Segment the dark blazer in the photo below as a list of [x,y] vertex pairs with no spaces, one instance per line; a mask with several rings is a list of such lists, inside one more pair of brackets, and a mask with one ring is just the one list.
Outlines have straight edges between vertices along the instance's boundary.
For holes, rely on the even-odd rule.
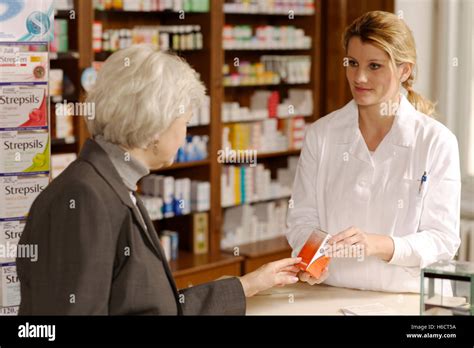
[[139,198],[137,202],[147,227],[143,223],[126,187],[105,151],[94,140],[87,140],[78,158],[37,197],[30,210],[20,244],[38,244],[38,258],[36,262],[21,258],[17,258],[17,270],[21,285],[21,301],[19,315],[121,315],[148,314],[155,315],[200,314],[245,315],[246,302],[242,286],[238,278],[233,278],[212,282],[182,290],[178,292],[156,232],[143,204]]

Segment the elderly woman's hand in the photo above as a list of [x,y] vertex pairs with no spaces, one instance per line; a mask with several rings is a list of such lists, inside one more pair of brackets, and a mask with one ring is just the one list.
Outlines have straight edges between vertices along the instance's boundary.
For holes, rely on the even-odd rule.
[[269,263],[262,266],[256,270],[239,278],[241,282],[246,297],[250,297],[260,292],[268,289],[274,286],[282,286],[295,283],[299,280],[297,276],[299,268],[295,265],[301,262],[301,258],[288,258]]

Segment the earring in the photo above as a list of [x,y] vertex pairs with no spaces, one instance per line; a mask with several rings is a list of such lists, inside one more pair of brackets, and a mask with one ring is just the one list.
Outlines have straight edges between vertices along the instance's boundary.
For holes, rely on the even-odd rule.
[[152,145],[152,151],[154,155],[158,155],[158,150],[159,140],[155,140]]

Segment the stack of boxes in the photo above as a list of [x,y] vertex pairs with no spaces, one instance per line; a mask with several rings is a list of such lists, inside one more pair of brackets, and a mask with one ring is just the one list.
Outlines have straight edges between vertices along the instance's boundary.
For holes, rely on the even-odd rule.
[[175,179],[175,177],[158,175],[150,175],[142,179],[141,183],[142,199],[152,220],[157,220],[182,215],[186,215],[192,212],[204,212],[210,209],[210,182],[192,181],[188,178]]
[[249,123],[239,123],[233,124],[223,127],[223,132],[222,145],[223,149],[242,150],[255,150],[261,153],[284,151],[291,149],[301,149],[306,125],[303,117],[292,117],[294,118],[280,119],[272,118],[257,122]]
[[227,165],[222,168],[221,181],[221,203],[223,207],[228,207],[241,204],[273,199],[284,197],[289,197],[291,193],[292,181],[296,172],[296,168],[298,157],[292,156],[288,158],[289,168],[278,168],[276,181],[271,179],[271,172],[261,164],[254,166],[241,166]]
[[[238,245],[273,238],[284,234],[286,226],[287,202],[290,196],[299,158],[291,155],[288,159],[288,168],[278,168],[276,181],[271,180],[270,171],[257,164],[256,168],[246,167],[225,166],[221,179],[222,204],[226,209],[224,215],[223,235],[221,241],[221,247],[225,249],[234,247]],[[272,200],[280,198],[280,200],[268,202],[258,202],[264,200]]]
[[0,35],[0,135],[1,142],[0,151],[0,315],[17,315],[20,299],[20,286],[15,263],[15,258],[25,258],[33,262],[38,258],[37,246],[27,245],[21,248],[17,247],[31,204],[49,183],[50,159],[48,97],[48,42],[54,37],[52,29],[36,34],[28,33],[25,25],[26,19],[39,11],[44,14],[48,14],[48,19],[53,23],[53,1],[47,1],[25,0],[16,12],[2,19],[2,29]]

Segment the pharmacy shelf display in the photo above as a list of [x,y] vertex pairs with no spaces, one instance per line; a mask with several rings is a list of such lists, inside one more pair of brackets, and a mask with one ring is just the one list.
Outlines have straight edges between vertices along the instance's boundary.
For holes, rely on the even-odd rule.
[[[320,71],[321,31],[321,2],[308,0],[281,2],[265,1],[237,1],[229,0],[224,3],[225,21],[223,32],[224,63],[223,70],[224,100],[222,106],[222,149],[226,154],[221,177],[221,194],[222,216],[221,249],[234,254],[236,248],[246,257],[243,268],[246,272],[276,258],[290,255],[289,244],[281,242],[285,227],[285,219],[298,157],[307,125],[315,121],[320,116]],[[262,244],[272,245],[274,249],[270,250]]]
[[[21,236],[29,209],[34,200],[50,182],[50,148],[49,115],[49,88],[48,84],[49,68],[49,43],[53,35],[54,15],[52,0],[37,1],[27,0],[22,9],[16,10],[7,8],[8,17],[3,19],[0,42],[0,171],[0,315],[17,315],[20,302],[20,286],[17,274],[15,261],[17,257],[35,259],[38,250],[33,247],[16,249]],[[29,22],[25,30],[24,23],[33,13],[37,20]]]

